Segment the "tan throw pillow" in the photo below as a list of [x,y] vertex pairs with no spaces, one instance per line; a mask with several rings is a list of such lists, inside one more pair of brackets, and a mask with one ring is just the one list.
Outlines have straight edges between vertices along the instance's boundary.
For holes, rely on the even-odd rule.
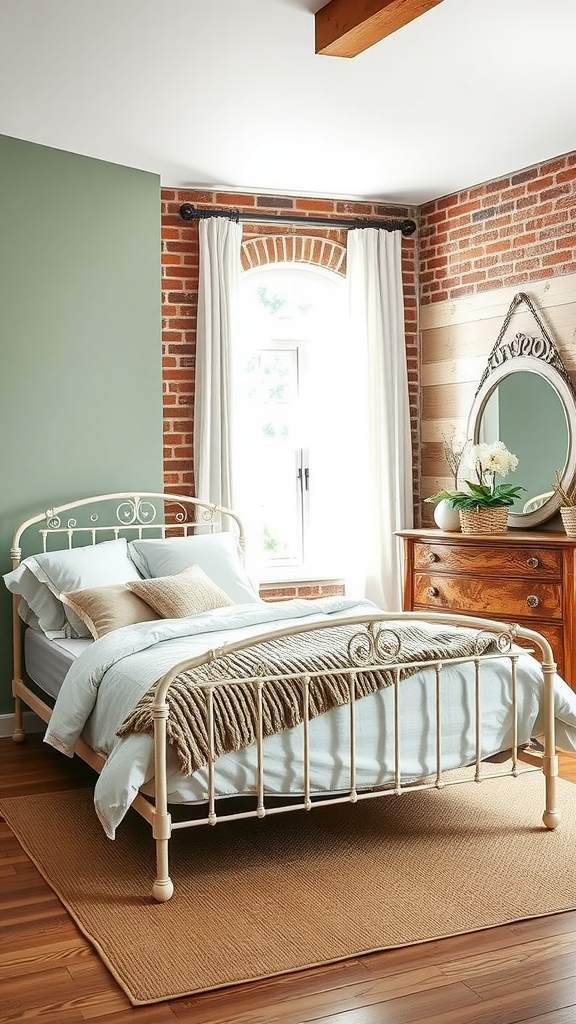
[[141,598],[127,589],[126,584],[118,584],[75,591],[61,594],[60,598],[63,604],[71,608],[85,624],[95,640],[109,632],[125,626],[144,621],[158,620],[159,616],[152,607]]
[[233,604],[229,597],[209,578],[199,566],[194,565],[177,574],[150,579],[126,582],[126,587],[145,601],[164,618],[178,618],[190,616]]

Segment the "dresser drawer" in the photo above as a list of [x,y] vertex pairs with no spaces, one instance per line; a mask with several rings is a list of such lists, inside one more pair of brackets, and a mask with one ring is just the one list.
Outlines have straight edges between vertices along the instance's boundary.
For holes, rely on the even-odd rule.
[[456,543],[449,545],[427,543],[414,543],[414,570],[426,570],[435,572],[472,573],[507,577],[514,576],[529,579],[543,578],[561,580],[562,572],[562,553],[553,549],[502,545],[482,546],[461,546]]
[[505,582],[480,576],[472,578],[454,576],[449,578],[442,575],[417,573],[414,578],[414,606],[432,609],[448,609],[459,612],[476,613],[488,618],[522,619],[562,619],[562,589],[559,584],[509,579]]

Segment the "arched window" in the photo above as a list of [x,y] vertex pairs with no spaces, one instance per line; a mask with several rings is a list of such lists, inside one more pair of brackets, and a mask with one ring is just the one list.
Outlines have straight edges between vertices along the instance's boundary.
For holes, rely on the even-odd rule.
[[260,538],[252,555],[261,579],[287,578],[291,575],[308,578],[342,575],[344,564],[337,545],[343,511],[340,495],[344,478],[348,484],[346,426],[349,411],[345,349],[347,341],[347,291],[344,279],[335,273],[310,265],[279,263],[245,271],[240,280],[240,340],[234,355],[234,463],[235,491],[252,536]]

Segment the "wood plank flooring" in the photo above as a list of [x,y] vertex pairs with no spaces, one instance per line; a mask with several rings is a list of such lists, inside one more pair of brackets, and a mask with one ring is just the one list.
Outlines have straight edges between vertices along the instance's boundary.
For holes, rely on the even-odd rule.
[[[133,1007],[27,857],[6,824],[0,822],[0,1023],[31,1020],[46,1024],[99,1020],[103,1024],[300,1024],[518,1024],[576,1024],[576,911],[363,957],[327,967],[146,1007]],[[30,735],[23,746],[14,745],[11,739],[0,739],[0,796],[51,791],[91,784],[96,776],[76,758],[72,763],[41,743],[41,736]],[[561,776],[576,783],[576,757],[561,756]]]

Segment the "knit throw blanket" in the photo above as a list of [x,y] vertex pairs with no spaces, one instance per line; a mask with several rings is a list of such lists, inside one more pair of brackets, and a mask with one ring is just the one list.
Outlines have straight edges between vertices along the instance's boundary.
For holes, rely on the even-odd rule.
[[[258,715],[255,678],[266,676],[262,696],[263,736],[269,736],[300,724],[304,717],[302,675],[317,673],[309,684],[309,719],[350,701],[350,674],[336,674],[337,669],[353,668],[356,699],[394,683],[395,671],[386,667],[369,667],[382,662],[403,665],[398,672],[402,678],[419,671],[419,666],[410,663],[474,656],[499,650],[496,636],[440,627],[421,629],[416,625],[394,621],[389,628],[382,628],[373,640],[367,627],[355,625],[336,626],[269,640],[221,657],[179,675],[169,687],[166,699],[169,709],[166,737],[177,753],[181,773],[188,776],[209,761],[208,719],[206,690],[199,683],[213,683],[214,756],[246,747],[256,740]],[[134,732],[153,733],[152,705],[155,691],[152,687],[140,700],[118,730],[119,737]],[[293,673],[297,678],[282,681],[268,677]]]

